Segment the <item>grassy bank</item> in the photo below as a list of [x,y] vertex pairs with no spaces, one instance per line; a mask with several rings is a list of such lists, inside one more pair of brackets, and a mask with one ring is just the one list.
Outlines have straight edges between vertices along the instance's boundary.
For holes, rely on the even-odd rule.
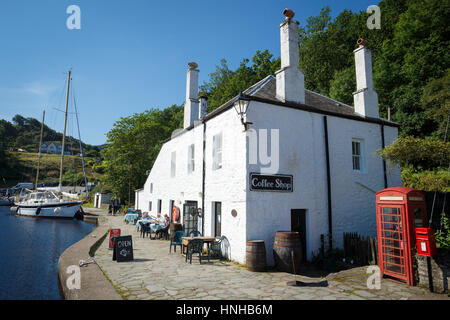
[[[1,187],[11,187],[20,182],[34,182],[36,174],[38,159],[38,153],[30,153],[10,152],[9,155],[15,163],[13,170],[8,171],[1,182]],[[43,154],[40,161],[40,165],[39,182],[49,182],[57,184],[59,180],[60,161],[60,155],[54,154]],[[84,181],[81,157],[78,156],[64,155],[64,171],[63,175],[64,184],[71,184],[76,181],[78,185],[85,182]],[[101,178],[101,174],[94,173],[92,169],[86,165],[86,174],[89,182],[93,182]],[[87,164],[90,158],[85,158],[85,164]]]

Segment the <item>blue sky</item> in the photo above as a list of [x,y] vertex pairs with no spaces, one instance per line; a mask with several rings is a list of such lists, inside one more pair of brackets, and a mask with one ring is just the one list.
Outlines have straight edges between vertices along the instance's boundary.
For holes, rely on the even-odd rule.
[[[46,109],[46,124],[61,132],[63,127],[63,114],[53,108],[64,109],[64,89],[68,68],[73,70],[73,82],[79,115],[82,139],[87,143],[97,145],[106,143],[106,135],[117,119],[153,108],[164,108],[173,104],[181,104],[184,100],[187,63],[192,60],[199,64],[201,85],[223,57],[231,68],[236,68],[244,57],[251,58],[258,49],[268,49],[278,58],[280,49],[278,24],[283,21],[282,10],[287,7],[296,12],[295,19],[305,26],[307,17],[319,14],[321,8],[329,4],[333,17],[344,9],[360,11],[379,1],[353,0],[240,1],[236,0],[214,1],[92,0],[2,0],[0,4],[0,119],[11,120],[15,114],[41,119],[42,111]],[[67,17],[66,8],[73,3],[81,8],[81,30],[69,30],[66,26]],[[77,135],[75,127],[70,120],[68,133]]]

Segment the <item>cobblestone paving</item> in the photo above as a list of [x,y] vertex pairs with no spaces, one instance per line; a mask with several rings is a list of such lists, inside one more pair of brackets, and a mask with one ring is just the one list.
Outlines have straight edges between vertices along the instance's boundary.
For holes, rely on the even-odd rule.
[[[329,275],[324,278],[312,278],[298,275],[296,280],[312,284],[311,286],[293,287],[287,286],[286,282],[294,280],[293,275],[282,272],[250,272],[243,266],[235,263],[212,260],[209,264],[205,258],[200,265],[197,257],[193,257],[192,265],[180,254],[179,246],[176,253],[169,254],[169,242],[164,240],[151,240],[147,237],[141,238],[140,233],[135,231],[135,226],[124,224],[122,216],[103,216],[100,220],[101,225],[105,223],[115,228],[121,228],[123,235],[133,235],[134,261],[118,263],[112,260],[112,250],[108,249],[108,237],[102,244],[95,254],[95,260],[121,295],[126,299],[162,299],[166,300],[179,299],[241,299],[269,300],[284,299],[307,300],[380,300],[403,300],[416,296],[423,296],[428,292],[424,289],[410,286],[391,280],[381,279],[381,290],[368,289],[366,285],[367,278],[366,267],[356,268]],[[327,281],[328,285],[323,287],[316,285]]]

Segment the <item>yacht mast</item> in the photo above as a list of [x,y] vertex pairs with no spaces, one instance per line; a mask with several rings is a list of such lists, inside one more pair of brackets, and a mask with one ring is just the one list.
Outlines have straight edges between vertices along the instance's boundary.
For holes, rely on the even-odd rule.
[[38,180],[40,168],[41,149],[42,145],[43,135],[44,124],[45,116],[45,109],[43,112],[43,116],[41,126],[40,141],[38,155],[38,160],[36,176],[35,189],[36,192],[38,189]]
[[68,75],[68,82],[66,100],[65,114],[65,118],[63,136],[62,142],[61,157],[60,170],[59,189],[60,193],[62,191],[63,173],[63,163],[64,159],[65,143],[65,139],[67,123],[68,106],[69,102],[70,85],[71,77],[71,70],[69,70]]

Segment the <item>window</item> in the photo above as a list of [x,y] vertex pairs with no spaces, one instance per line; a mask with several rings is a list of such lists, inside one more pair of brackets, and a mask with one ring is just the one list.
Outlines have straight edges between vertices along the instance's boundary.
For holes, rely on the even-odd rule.
[[175,177],[176,173],[176,151],[174,151],[173,153],[172,151],[171,158],[171,177]]
[[188,149],[188,174],[194,172],[195,168],[195,159],[194,161],[195,153],[195,148],[194,144],[191,144]]
[[219,134],[214,136],[213,137],[213,170],[217,170],[222,168],[222,133]]
[[157,208],[157,213],[161,213],[162,201],[161,199],[158,199]]
[[150,193],[153,193],[153,183],[150,183]]
[[361,140],[353,139],[352,144],[352,154],[353,170],[358,171],[364,171],[364,165],[365,167],[364,159],[363,154],[364,156],[364,147],[363,140]]
[[148,211],[151,212],[152,208],[152,201],[149,201],[148,206]]

